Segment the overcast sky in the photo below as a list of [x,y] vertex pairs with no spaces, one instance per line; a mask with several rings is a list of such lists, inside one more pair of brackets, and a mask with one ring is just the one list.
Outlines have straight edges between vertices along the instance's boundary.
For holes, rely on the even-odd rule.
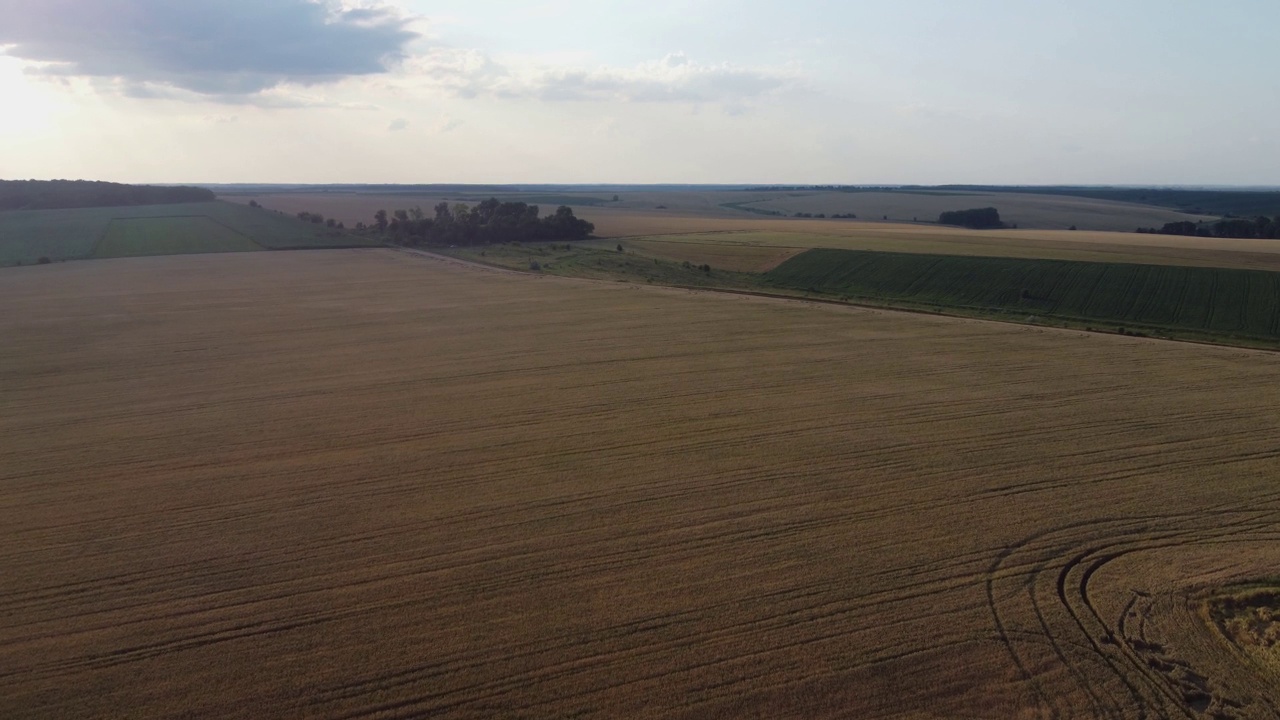
[[0,178],[88,178],[132,182],[257,182],[1053,183],[1280,184],[1280,3],[1275,0],[787,0],[624,0],[319,2],[296,0],[0,0]]

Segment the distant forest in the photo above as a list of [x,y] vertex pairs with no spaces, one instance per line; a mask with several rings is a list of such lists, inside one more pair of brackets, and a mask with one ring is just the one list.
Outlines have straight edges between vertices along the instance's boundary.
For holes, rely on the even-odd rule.
[[371,226],[358,225],[357,230],[373,230],[383,234],[390,234],[397,243],[409,245],[479,245],[512,242],[584,240],[594,232],[594,225],[575,216],[571,207],[561,205],[551,216],[539,217],[539,207],[521,202],[504,202],[491,198],[474,206],[441,202],[434,207],[433,214],[429,216],[420,208],[395,210],[390,216],[385,210],[378,211]]
[[944,225],[958,226],[973,229],[998,229],[1006,227],[1005,223],[1001,220],[998,210],[993,207],[945,212],[940,214],[938,223]]
[[1186,221],[1168,223],[1160,228],[1138,228],[1137,233],[1226,238],[1261,239],[1280,239],[1280,214],[1273,218],[1262,216],[1252,219],[1228,219],[1212,223],[1198,223]]
[[35,210],[152,205],[214,201],[216,197],[212,191],[203,188],[183,187],[140,186],[83,180],[23,181],[0,181],[0,210]]

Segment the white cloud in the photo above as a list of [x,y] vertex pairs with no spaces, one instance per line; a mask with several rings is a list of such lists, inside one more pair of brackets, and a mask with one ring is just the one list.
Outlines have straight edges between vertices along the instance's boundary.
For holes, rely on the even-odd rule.
[[661,59],[628,68],[607,66],[588,68],[536,65],[520,67],[500,63],[480,51],[438,48],[407,63],[405,70],[458,97],[492,97],[510,99],[535,99],[552,102],[721,103],[736,113],[744,112],[746,102],[800,85],[799,75],[791,69],[743,67],[727,63],[705,64],[693,61],[683,53],[672,53]]
[[447,114],[443,114],[437,120],[435,124],[431,128],[434,133],[439,134],[444,134],[452,132],[462,127],[465,123]]
[[384,73],[407,55],[407,46],[419,35],[410,28],[414,20],[384,5],[350,6],[327,0],[0,0],[0,46],[5,54],[31,62],[34,73],[50,76],[91,78],[135,98],[197,96],[203,99],[251,99],[282,85],[306,86],[332,82],[343,78]]

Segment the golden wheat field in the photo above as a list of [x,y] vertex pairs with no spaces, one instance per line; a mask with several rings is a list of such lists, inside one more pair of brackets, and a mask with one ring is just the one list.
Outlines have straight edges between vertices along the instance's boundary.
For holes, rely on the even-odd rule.
[[1280,355],[876,310],[499,272],[385,249],[107,259],[0,271],[0,704],[2,718],[615,718],[1274,718],[1280,710],[1280,658],[1267,643],[1280,546]]

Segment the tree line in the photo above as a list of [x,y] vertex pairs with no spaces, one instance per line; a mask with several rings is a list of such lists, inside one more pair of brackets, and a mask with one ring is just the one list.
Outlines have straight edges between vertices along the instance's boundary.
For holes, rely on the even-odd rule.
[[176,186],[142,186],[83,180],[54,180],[48,181],[24,180],[0,181],[0,210],[34,210],[132,206],[203,202],[213,201],[217,197],[212,191],[203,188]]
[[[297,213],[297,218],[304,222],[309,222],[313,224],[325,224],[327,227],[337,229],[345,229],[345,224],[333,218],[326,219],[322,214],[304,211]],[[250,206],[255,208],[260,207],[255,201],[251,201]]]
[[372,225],[359,224],[356,230],[390,235],[396,243],[411,245],[481,245],[516,242],[584,240],[594,232],[594,224],[575,216],[571,207],[561,205],[553,214],[541,218],[539,206],[519,202],[504,202],[491,198],[474,206],[441,202],[434,207],[430,216],[420,208],[394,210],[390,215],[384,210],[377,211]]
[[938,224],[957,226],[972,229],[998,229],[1006,227],[1005,223],[1001,220],[998,210],[993,207],[945,212],[940,214]]
[[1273,218],[1261,215],[1253,219],[1228,218],[1214,223],[1198,223],[1190,221],[1183,221],[1167,223],[1160,228],[1137,228],[1137,233],[1203,237],[1255,239],[1280,239],[1280,214]]

